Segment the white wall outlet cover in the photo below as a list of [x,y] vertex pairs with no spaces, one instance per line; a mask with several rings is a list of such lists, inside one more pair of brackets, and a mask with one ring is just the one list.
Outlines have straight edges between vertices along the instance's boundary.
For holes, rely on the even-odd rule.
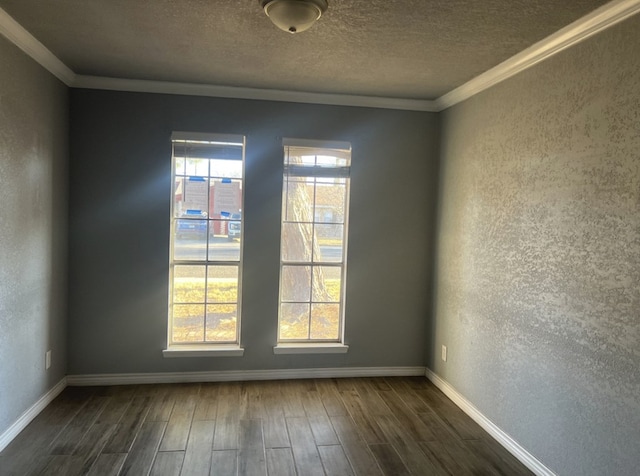
[[443,361],[447,362],[447,347],[444,345],[442,345],[441,356]]
[[51,366],[51,350],[50,350],[46,352],[45,357],[45,369],[48,370]]

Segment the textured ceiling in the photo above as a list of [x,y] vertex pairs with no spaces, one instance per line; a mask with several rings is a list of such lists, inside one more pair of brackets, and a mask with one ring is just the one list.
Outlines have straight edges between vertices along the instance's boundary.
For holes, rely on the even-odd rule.
[[599,0],[329,0],[329,10],[310,30],[293,36],[275,28],[262,11],[257,0],[0,0],[0,6],[77,74],[230,86],[415,99],[435,99],[606,3]]

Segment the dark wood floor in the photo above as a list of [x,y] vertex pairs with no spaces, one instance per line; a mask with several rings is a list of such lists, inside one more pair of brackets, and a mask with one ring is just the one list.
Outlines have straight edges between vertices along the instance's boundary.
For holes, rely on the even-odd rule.
[[273,381],[68,388],[37,417],[0,455],[0,474],[5,475],[179,475],[352,475],[528,475],[532,474],[448,399],[425,378],[376,378]]

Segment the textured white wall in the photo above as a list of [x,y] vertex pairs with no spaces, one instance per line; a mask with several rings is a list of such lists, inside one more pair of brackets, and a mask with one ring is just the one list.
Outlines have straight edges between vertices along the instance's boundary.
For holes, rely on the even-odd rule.
[[[0,36],[0,434],[66,374],[66,322],[67,274],[66,269],[68,124],[67,88]],[[45,371],[45,351],[52,349],[52,368]]]
[[[438,236],[436,301],[429,364],[499,426],[559,475],[637,475],[640,458],[637,449],[640,435],[640,171],[640,16],[629,20],[445,112],[443,119],[440,214]],[[439,360],[440,345],[449,345],[449,362]]]

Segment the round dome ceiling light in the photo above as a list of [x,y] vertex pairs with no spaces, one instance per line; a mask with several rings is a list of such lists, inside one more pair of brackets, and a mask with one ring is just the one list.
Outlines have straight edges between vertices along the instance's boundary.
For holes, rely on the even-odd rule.
[[266,14],[277,27],[282,30],[293,34],[307,30],[315,23],[328,8],[328,4],[327,0],[260,0],[261,5]]

